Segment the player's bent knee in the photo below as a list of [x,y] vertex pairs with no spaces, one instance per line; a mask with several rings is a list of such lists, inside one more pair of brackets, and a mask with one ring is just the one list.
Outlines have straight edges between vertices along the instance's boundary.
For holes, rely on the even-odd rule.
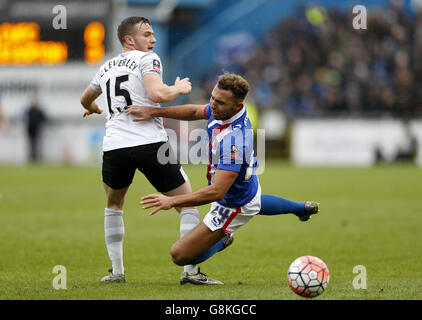
[[173,262],[177,265],[184,265],[182,264],[183,260],[183,254],[182,252],[176,244],[175,244],[171,247],[170,252]]
[[176,265],[183,266],[189,264],[189,262],[193,260],[194,258],[189,256],[185,250],[176,242],[171,248],[170,251],[171,256],[173,261]]

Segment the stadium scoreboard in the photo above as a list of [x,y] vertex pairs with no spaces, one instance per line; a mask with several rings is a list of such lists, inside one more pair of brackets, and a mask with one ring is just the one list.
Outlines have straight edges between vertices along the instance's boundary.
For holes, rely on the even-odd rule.
[[21,65],[42,64],[46,65],[63,64],[70,60],[83,60],[89,64],[96,64],[100,62],[104,56],[105,52],[105,26],[100,22],[96,21],[90,22],[82,29],[56,30],[42,29],[40,25],[36,22],[25,22],[11,23],[5,22],[0,24],[0,65]]
[[[52,23],[55,16],[52,10],[57,2],[40,2],[37,7],[30,7],[36,2],[20,1],[21,7],[17,6],[20,0],[10,3],[8,12],[0,12],[4,16],[0,21],[0,66],[45,65],[59,65],[74,61],[84,61],[88,64],[95,65],[100,63],[108,50],[106,38],[107,26],[109,19],[108,1],[101,2],[95,7],[95,2],[63,1],[66,11],[64,12],[65,26],[59,28]],[[99,10],[99,4],[106,10]],[[83,15],[84,11],[91,11]],[[39,5],[43,5],[40,10]]]

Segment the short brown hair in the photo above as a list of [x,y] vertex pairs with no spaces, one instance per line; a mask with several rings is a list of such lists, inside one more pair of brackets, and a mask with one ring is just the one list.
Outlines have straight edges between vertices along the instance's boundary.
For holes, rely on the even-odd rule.
[[217,85],[219,89],[231,91],[234,97],[239,100],[244,100],[249,90],[249,85],[247,81],[242,77],[239,75],[225,72],[224,74],[219,76],[218,80]]
[[117,32],[117,34],[118,38],[122,45],[124,45],[125,41],[124,37],[127,35],[132,35],[133,33],[133,27],[140,22],[145,23],[150,25],[150,21],[146,18],[137,16],[133,16],[127,18],[122,21],[118,27]]

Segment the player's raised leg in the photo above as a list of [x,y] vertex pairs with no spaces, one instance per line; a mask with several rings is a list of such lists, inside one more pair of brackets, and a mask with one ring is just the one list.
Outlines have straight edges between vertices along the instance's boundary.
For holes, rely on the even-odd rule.
[[306,221],[310,219],[311,215],[317,214],[319,211],[319,203],[314,201],[298,202],[273,195],[263,194],[261,197],[261,207],[259,215],[275,215],[292,213],[296,215],[301,221]]
[[104,183],[104,187],[106,192],[107,204],[106,202],[104,225],[106,246],[112,265],[111,274],[102,278],[102,282],[125,282],[123,259],[123,242],[124,234],[123,211],[124,200],[128,189],[128,187],[120,189],[113,189]]
[[[270,215],[289,214],[294,213],[301,221],[305,221],[309,220],[310,216],[319,212],[319,203],[311,201],[299,202],[272,195],[265,195],[267,194],[261,196],[261,207],[259,215]],[[234,239],[232,233],[231,235],[227,235],[222,239],[216,243],[210,248],[194,259],[191,263],[194,264],[198,264],[208,259],[216,253],[221,251],[231,245]]]

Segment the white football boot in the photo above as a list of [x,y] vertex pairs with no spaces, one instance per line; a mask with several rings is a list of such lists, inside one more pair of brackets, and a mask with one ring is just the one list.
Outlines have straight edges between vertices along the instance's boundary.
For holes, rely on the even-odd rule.
[[188,283],[194,284],[197,285],[221,285],[225,284],[218,280],[213,279],[204,274],[200,272],[200,268],[198,266],[198,270],[196,274],[191,274],[187,272],[183,272],[183,273],[180,280],[180,284],[182,285]]
[[106,276],[104,276],[101,280],[101,282],[114,282],[118,283],[121,282],[125,282],[125,274],[115,275],[112,273],[112,269],[109,269],[110,274]]

